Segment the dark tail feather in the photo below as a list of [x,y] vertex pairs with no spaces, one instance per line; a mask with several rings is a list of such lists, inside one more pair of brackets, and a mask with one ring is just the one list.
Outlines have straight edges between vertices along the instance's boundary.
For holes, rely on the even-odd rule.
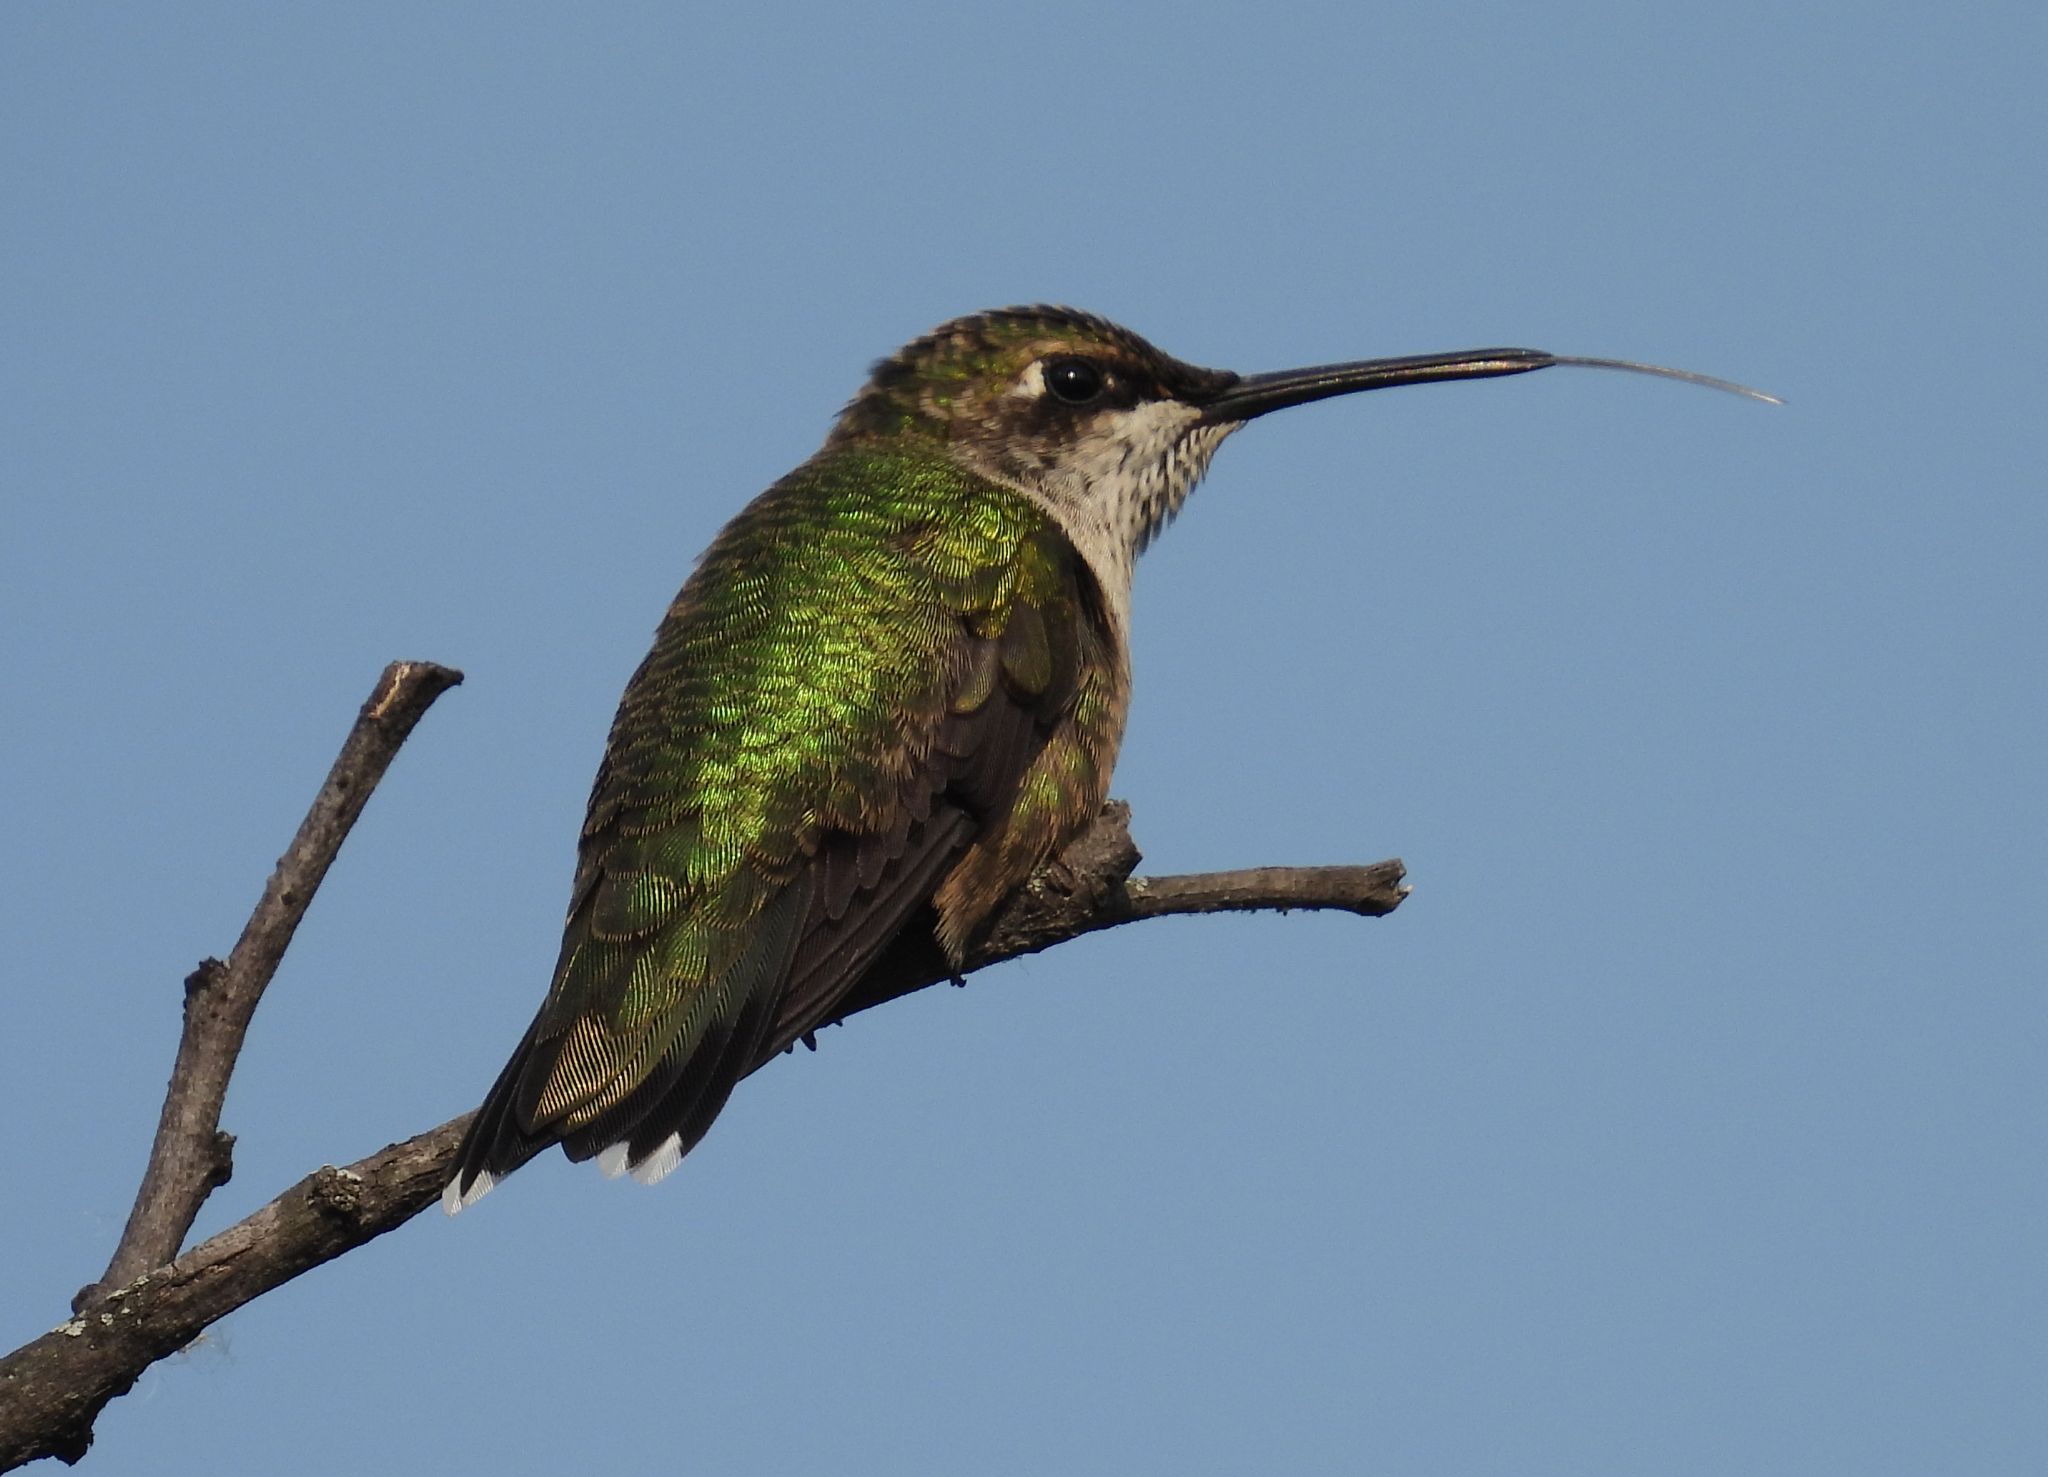
[[451,1216],[476,1201],[499,1181],[555,1142],[556,1135],[547,1130],[532,1135],[520,1130],[515,1104],[517,1088],[535,1054],[538,1020],[530,1027],[495,1082],[469,1126],[457,1153],[455,1170],[443,1193],[443,1206]]
[[[625,1163],[646,1183],[661,1177],[697,1145],[726,1104],[738,1081],[751,1070],[774,1015],[779,989],[754,989],[743,1002],[738,1019],[727,1027],[706,1035],[684,1065],[659,1075],[591,1127],[565,1141],[565,1149],[573,1159],[587,1158],[621,1142],[626,1146]],[[674,1148],[664,1148],[673,1135]]]
[[800,876],[771,901],[755,922],[755,935],[741,956],[732,962],[724,982],[737,998],[730,1015],[708,1028],[700,1039],[659,1066],[621,1102],[590,1123],[561,1138],[572,1160],[584,1160],[623,1145],[623,1158],[602,1160],[609,1174],[629,1168],[649,1184],[668,1172],[702,1137],[725,1104],[738,1080],[751,1070],[782,995],[804,921],[812,909],[814,879]]

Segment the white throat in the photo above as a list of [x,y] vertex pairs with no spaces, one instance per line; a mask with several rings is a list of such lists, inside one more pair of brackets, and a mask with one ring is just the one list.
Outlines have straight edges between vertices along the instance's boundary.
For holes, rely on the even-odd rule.
[[1230,423],[1202,425],[1200,409],[1170,400],[1148,401],[1118,413],[1109,425],[1066,448],[1057,461],[1018,473],[1019,469],[988,469],[1038,503],[1051,515],[1095,574],[1118,632],[1127,632],[1135,560],[1151,540],[1176,514],[1205,471],[1216,448],[1237,425]]

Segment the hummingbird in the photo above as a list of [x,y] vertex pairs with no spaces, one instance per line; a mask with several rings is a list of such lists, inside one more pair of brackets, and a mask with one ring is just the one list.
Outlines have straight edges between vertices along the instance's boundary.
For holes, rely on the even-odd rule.
[[717,535],[671,605],[621,699],[587,807],[561,948],[547,997],[468,1128],[443,1203],[453,1215],[547,1147],[652,1184],[702,1139],[741,1078],[834,1018],[891,959],[935,951],[955,974],[999,903],[1081,831],[1105,802],[1130,700],[1130,609],[1134,560],[1181,509],[1221,442],[1250,421],[1287,406],[1392,386],[1504,376],[1567,365],[1633,370],[1773,398],[1684,370],[1510,348],[1384,358],[1249,375],[1186,364],[1111,321],[1061,306],[993,310],[950,321],[878,362],[812,457],[756,498]]

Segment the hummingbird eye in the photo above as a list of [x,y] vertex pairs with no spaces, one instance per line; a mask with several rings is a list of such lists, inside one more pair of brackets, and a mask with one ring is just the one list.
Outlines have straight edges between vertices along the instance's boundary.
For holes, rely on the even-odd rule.
[[1100,396],[1104,389],[1105,378],[1101,369],[1090,360],[1074,357],[1055,359],[1046,364],[1043,371],[1044,384],[1053,396],[1066,403],[1074,405],[1087,404]]

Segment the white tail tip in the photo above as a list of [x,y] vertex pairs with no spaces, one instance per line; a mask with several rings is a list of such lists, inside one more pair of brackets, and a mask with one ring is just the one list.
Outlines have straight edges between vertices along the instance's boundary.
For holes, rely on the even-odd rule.
[[633,1178],[642,1185],[653,1185],[675,1169],[682,1159],[683,1154],[678,1134],[671,1134],[657,1147],[653,1153],[632,1167]]
[[495,1187],[498,1179],[487,1171],[481,1171],[471,1183],[466,1193],[459,1190],[461,1179],[459,1175],[448,1182],[443,1191],[442,1204],[446,1215],[453,1216],[477,1201]]
[[635,1180],[644,1185],[651,1185],[674,1170],[683,1156],[679,1137],[672,1133],[650,1153],[636,1161],[631,1159],[629,1144],[623,1140],[608,1146],[597,1155],[596,1164],[607,1178],[618,1178],[630,1173]]

